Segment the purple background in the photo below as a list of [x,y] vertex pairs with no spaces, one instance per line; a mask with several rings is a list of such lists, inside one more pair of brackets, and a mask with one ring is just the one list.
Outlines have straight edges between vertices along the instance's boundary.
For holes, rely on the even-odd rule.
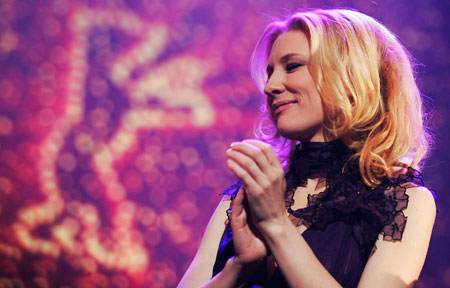
[[434,111],[433,124],[436,143],[423,171],[428,187],[437,190],[439,211],[427,259],[417,287],[450,287],[450,238],[448,210],[450,200],[444,181],[449,174],[448,130],[450,78],[449,1],[272,1],[250,0],[209,1],[205,0],[149,1],[26,1],[0,0],[0,284],[34,287],[172,287],[176,285],[194,255],[207,222],[220,198],[218,194],[235,180],[225,166],[225,149],[231,142],[252,137],[261,97],[249,79],[248,59],[259,35],[271,16],[282,16],[298,8],[315,7],[347,7],[356,9],[379,20],[396,34],[417,60],[418,82],[428,107]]

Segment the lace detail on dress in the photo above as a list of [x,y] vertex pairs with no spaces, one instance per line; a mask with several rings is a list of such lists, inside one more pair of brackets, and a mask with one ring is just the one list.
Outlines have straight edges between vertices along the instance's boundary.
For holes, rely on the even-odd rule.
[[[242,182],[239,180],[238,180],[235,182],[229,187],[226,190],[219,194],[220,195],[226,195],[230,196],[231,201],[233,201],[241,187],[242,187]],[[231,207],[226,210],[227,218],[228,218],[227,222],[229,222],[231,218],[232,204],[229,206]],[[230,232],[231,234],[231,229]]]
[[424,186],[423,177],[420,172],[410,167],[409,166],[407,173],[399,175],[397,178],[389,179],[382,183],[381,185],[384,189],[384,194],[386,199],[385,206],[386,211],[390,212],[389,218],[385,221],[382,232],[384,236],[384,240],[401,240],[407,217],[404,215],[403,210],[407,208],[409,196],[406,194],[407,186],[412,184],[420,186]]
[[[285,201],[289,213],[297,218],[296,225],[303,224],[312,229],[325,229],[329,223],[340,221],[352,224],[354,237],[360,247],[372,247],[379,234],[383,234],[385,240],[401,240],[406,223],[406,216],[402,213],[408,204],[407,185],[410,183],[415,185],[424,186],[422,176],[420,172],[410,167],[406,173],[395,178],[385,179],[379,186],[372,188],[364,184],[359,170],[358,159],[352,157],[355,152],[347,147],[339,139],[334,141],[321,143],[317,142],[305,143],[296,147],[294,157],[286,177],[286,188]],[[314,195],[308,195],[308,203],[307,207],[296,210],[290,208],[294,203],[294,194],[297,187],[305,185],[309,176],[316,174],[326,179],[326,187],[324,191]],[[242,185],[239,180],[221,194],[230,195],[233,200]]]

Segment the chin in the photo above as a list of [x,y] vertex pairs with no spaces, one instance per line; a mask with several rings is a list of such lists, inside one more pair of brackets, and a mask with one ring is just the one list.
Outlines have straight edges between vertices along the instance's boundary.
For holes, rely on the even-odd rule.
[[290,140],[301,141],[312,142],[310,141],[317,142],[324,142],[325,140],[323,132],[322,125],[319,126],[321,127],[311,127],[307,129],[302,130],[296,129],[288,129],[285,127],[277,127],[278,131],[279,134],[283,137]]

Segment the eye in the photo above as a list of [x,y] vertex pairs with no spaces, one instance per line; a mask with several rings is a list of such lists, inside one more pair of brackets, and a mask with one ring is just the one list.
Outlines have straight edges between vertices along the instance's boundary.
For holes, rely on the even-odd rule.
[[268,66],[266,69],[266,72],[269,79],[272,74],[273,72],[273,67],[272,66]]
[[286,70],[287,72],[291,72],[300,67],[304,65],[303,64],[297,63],[290,63],[286,65]]

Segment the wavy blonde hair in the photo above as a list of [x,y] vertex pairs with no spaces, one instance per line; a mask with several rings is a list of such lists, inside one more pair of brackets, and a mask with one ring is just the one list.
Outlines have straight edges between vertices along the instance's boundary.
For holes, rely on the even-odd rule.
[[[288,31],[302,31],[308,36],[310,49],[310,60],[308,68],[316,84],[324,105],[325,117],[325,131],[339,138],[348,146],[356,151],[355,157],[359,157],[359,166],[364,182],[368,185],[374,187],[387,177],[392,177],[404,172],[404,168],[411,166],[420,170],[419,164],[428,151],[430,137],[424,124],[425,116],[420,91],[416,85],[411,56],[398,40],[388,29],[371,17],[352,10],[340,9],[300,11],[283,20],[274,21],[266,27],[253,52],[250,63],[251,77],[262,93],[267,80],[266,67],[271,48],[278,36]],[[256,130],[257,137],[273,144],[286,168],[296,143],[278,134],[270,107],[265,102],[261,107],[264,116]]]

